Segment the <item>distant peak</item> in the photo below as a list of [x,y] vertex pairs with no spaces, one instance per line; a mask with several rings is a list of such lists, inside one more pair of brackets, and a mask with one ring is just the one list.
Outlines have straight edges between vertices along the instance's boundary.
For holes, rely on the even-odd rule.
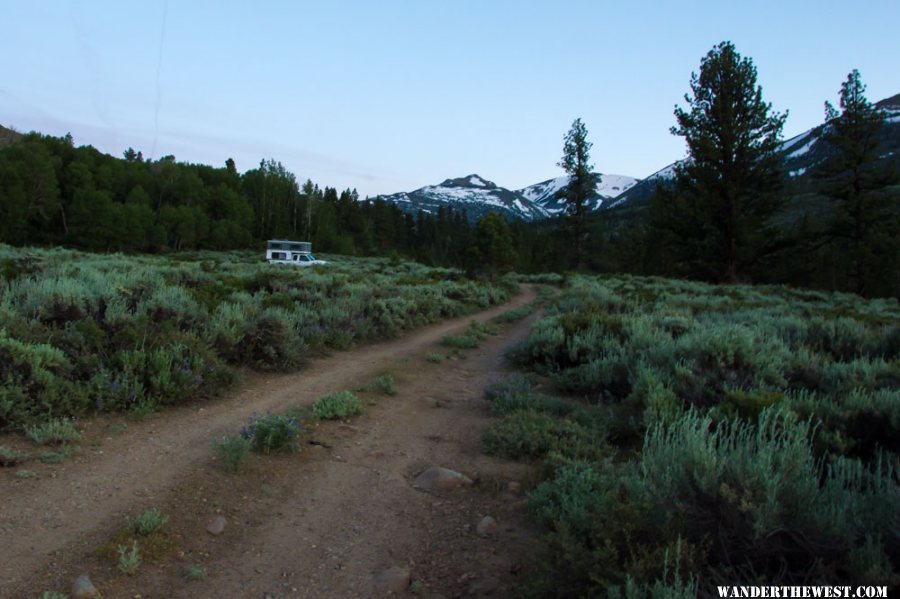
[[440,184],[441,187],[460,187],[473,188],[496,189],[497,185],[493,182],[486,179],[476,174],[470,174],[470,175],[463,177],[447,179]]

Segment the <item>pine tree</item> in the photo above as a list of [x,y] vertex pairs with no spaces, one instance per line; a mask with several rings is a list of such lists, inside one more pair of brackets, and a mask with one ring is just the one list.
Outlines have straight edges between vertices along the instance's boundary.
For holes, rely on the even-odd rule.
[[854,69],[840,88],[840,112],[826,101],[826,125],[821,139],[835,152],[820,165],[817,175],[821,182],[819,192],[835,201],[834,217],[827,229],[826,239],[837,252],[849,259],[851,284],[854,291],[865,296],[884,278],[884,258],[897,256],[896,235],[898,227],[896,201],[885,189],[894,179],[892,172],[879,163],[879,134],[885,122],[885,115],[867,100],[858,70]]
[[778,193],[782,179],[777,151],[782,128],[787,115],[772,112],[771,104],[763,102],[761,87],[757,85],[757,71],[751,59],[741,57],[731,42],[721,42],[701,60],[699,75],[693,72],[690,83],[691,93],[685,95],[687,109],[676,106],[675,113],[678,125],[671,129],[673,134],[685,138],[689,156],[676,167],[675,184],[671,190],[662,190],[656,202],[656,225],[670,233],[671,246],[691,276],[721,281],[735,282],[776,247],[772,242],[777,236],[770,220],[782,204]]
[[596,191],[596,186],[599,181],[593,174],[593,167],[590,163],[590,150],[592,143],[587,141],[587,129],[581,119],[577,118],[566,135],[564,145],[564,154],[558,165],[563,168],[568,175],[568,186],[559,192],[566,203],[566,215],[570,239],[574,252],[574,259],[576,270],[584,264],[587,232],[585,222],[587,210],[586,203]]

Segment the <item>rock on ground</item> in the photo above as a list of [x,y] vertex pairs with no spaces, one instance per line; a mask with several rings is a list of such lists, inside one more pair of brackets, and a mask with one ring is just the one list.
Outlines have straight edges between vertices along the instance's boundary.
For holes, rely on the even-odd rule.
[[74,581],[71,593],[73,599],[94,599],[99,597],[99,593],[91,581],[87,574],[82,574]]
[[474,482],[470,478],[456,471],[440,467],[430,467],[419,474],[412,482],[412,486],[418,488],[426,490],[443,490],[472,484]]
[[476,525],[476,532],[479,536],[484,537],[490,536],[496,532],[498,527],[497,522],[490,516],[486,516]]
[[381,572],[375,576],[374,585],[377,591],[384,592],[400,592],[404,591],[410,586],[411,580],[411,571],[407,568],[394,566]]
[[211,520],[206,529],[209,533],[215,536],[219,535],[223,532],[225,528],[227,523],[226,519],[222,516],[217,516]]

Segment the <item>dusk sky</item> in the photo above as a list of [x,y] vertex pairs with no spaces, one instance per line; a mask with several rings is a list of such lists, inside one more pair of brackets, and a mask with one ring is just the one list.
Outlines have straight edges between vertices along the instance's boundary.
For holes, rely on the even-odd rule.
[[786,139],[822,122],[824,100],[836,103],[840,86],[851,69],[858,67],[873,102],[900,92],[900,1],[840,2],[570,2],[482,1],[234,2],[2,1],[3,28],[0,44],[0,124],[55,135],[71,132],[76,141],[118,156],[130,146],[153,158],[173,153],[178,160],[220,165],[232,156],[241,172],[255,167],[263,157],[279,160],[302,181],[308,178],[322,186],[357,189],[362,196],[405,191],[473,172],[514,190],[564,173],[556,165],[562,153],[563,137],[576,116],[588,126],[597,171],[643,178],[684,155],[683,141],[669,133],[675,103],[681,103],[702,57],[719,41],[729,40],[756,64],[764,97],[777,111],[791,111],[784,131]]

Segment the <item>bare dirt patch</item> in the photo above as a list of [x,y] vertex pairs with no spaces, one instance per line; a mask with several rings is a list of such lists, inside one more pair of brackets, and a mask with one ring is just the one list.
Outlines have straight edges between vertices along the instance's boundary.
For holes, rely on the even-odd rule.
[[[482,387],[502,374],[502,351],[527,334],[527,321],[505,327],[478,348],[436,364],[425,360],[429,352],[447,353],[436,344],[443,336],[464,328],[472,317],[482,321],[535,298],[530,288],[511,304],[414,332],[397,340],[338,353],[291,375],[250,375],[240,389],[223,400],[174,409],[123,429],[121,419],[96,419],[88,424],[81,452],[59,465],[29,464],[37,476],[20,479],[11,468],[0,473],[4,509],[0,516],[0,597],[32,597],[47,589],[68,591],[76,575],[87,571],[104,597],[332,597],[377,595],[376,575],[392,567],[408,568],[412,583],[408,593],[437,597],[507,595],[528,560],[530,535],[520,491],[509,492],[508,481],[528,481],[528,467],[483,456],[480,437],[492,420],[481,397]],[[235,431],[253,414],[307,405],[328,392],[369,387],[382,370],[395,376],[398,394],[359,393],[369,405],[366,414],[351,421],[322,423],[304,432],[304,449],[298,454],[252,456],[245,471],[233,475],[216,466],[209,443],[227,430]],[[121,538],[126,518],[156,505],[171,519],[135,574],[126,576],[115,568],[114,546]],[[430,465],[456,469],[476,481],[473,485],[428,492],[411,487],[412,478]],[[497,521],[496,530],[480,537],[475,527],[488,514]],[[223,516],[227,524],[219,535],[205,530],[215,516]]]

